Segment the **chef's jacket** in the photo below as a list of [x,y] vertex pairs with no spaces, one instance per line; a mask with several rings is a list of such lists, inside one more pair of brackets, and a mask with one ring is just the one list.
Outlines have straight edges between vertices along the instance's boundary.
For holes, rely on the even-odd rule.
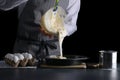
[[[59,53],[59,47],[57,37],[55,36],[52,38],[50,38],[41,33],[39,29],[40,29],[40,22],[41,16],[43,16],[46,11],[50,9],[50,8],[54,6],[55,2],[55,0],[0,0],[0,9],[5,10],[9,10],[14,8],[18,6],[19,6],[19,14],[18,16],[19,20],[19,24],[18,29],[16,42],[14,47],[14,51],[18,52],[21,51],[22,53],[22,51],[26,52],[25,51],[33,53],[36,53],[42,49],[42,50],[44,49],[40,48],[40,46],[41,45],[43,46],[45,44],[40,44],[39,43],[41,42],[47,44],[44,42],[56,41],[55,43],[57,47],[57,49],[56,50],[52,50],[49,47],[47,51],[52,54],[57,53]],[[77,24],[76,26],[79,11],[80,9],[80,0],[59,0],[59,4],[58,5],[60,6],[66,11],[67,15],[65,18],[64,25],[65,28],[67,32],[67,36],[69,36],[74,33],[77,29]],[[38,45],[34,45],[35,43],[40,45]],[[43,53],[45,51],[42,51],[42,52]]]

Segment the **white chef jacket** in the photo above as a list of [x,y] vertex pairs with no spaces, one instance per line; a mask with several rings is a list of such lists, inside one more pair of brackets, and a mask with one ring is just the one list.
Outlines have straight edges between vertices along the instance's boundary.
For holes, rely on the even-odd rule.
[[[74,33],[77,29],[77,23],[78,15],[80,8],[80,0],[69,0],[69,4],[67,8],[67,15],[64,22],[64,26],[68,34],[66,35],[69,36]],[[19,6],[19,16],[20,14],[21,13],[23,9],[25,4],[28,0],[0,0],[0,9],[1,9],[6,11],[14,8],[18,6]]]

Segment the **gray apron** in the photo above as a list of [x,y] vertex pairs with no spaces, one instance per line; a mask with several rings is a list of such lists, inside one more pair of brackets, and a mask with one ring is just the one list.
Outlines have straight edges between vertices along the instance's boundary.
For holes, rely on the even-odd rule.
[[[40,20],[42,15],[44,15],[44,13],[52,7],[54,6],[55,0],[29,0],[25,6],[22,13],[21,14],[19,20],[19,24],[17,36],[16,41],[15,43],[13,52],[15,53],[16,52],[27,52],[31,53],[34,57],[42,57],[48,55],[59,55],[60,53],[58,41],[58,37],[56,36],[55,36],[51,38],[50,38],[47,36],[46,36],[40,32]],[[60,6],[67,12],[66,10],[67,6],[68,6],[69,0],[60,0],[59,5]]]

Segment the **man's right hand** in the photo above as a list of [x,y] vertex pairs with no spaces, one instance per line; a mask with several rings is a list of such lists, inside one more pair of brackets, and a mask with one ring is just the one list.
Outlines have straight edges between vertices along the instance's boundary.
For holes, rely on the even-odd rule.
[[53,37],[53,34],[52,34],[47,31],[42,27],[40,27],[41,34],[42,32],[45,36],[49,36],[50,38]]

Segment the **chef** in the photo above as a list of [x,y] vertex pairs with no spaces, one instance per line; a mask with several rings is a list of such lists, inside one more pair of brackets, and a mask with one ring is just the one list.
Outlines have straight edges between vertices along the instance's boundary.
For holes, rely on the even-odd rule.
[[[52,35],[52,36],[46,33],[45,32],[42,28],[40,22],[41,18],[45,13],[47,11],[52,7],[53,7],[56,1],[57,0],[0,0],[0,9],[6,11],[14,8],[18,6],[19,6],[18,9],[19,12],[18,16],[19,22],[18,28],[17,35],[13,51],[14,53],[19,52],[27,52],[31,53],[34,57],[39,58],[48,55],[59,55],[60,51],[59,48],[58,37],[56,35]],[[70,36],[71,35],[77,30],[77,26],[76,24],[78,16],[78,15],[80,8],[80,0],[59,0],[58,6],[60,6],[64,9],[67,14],[64,20],[64,27],[67,32],[66,36]]]

